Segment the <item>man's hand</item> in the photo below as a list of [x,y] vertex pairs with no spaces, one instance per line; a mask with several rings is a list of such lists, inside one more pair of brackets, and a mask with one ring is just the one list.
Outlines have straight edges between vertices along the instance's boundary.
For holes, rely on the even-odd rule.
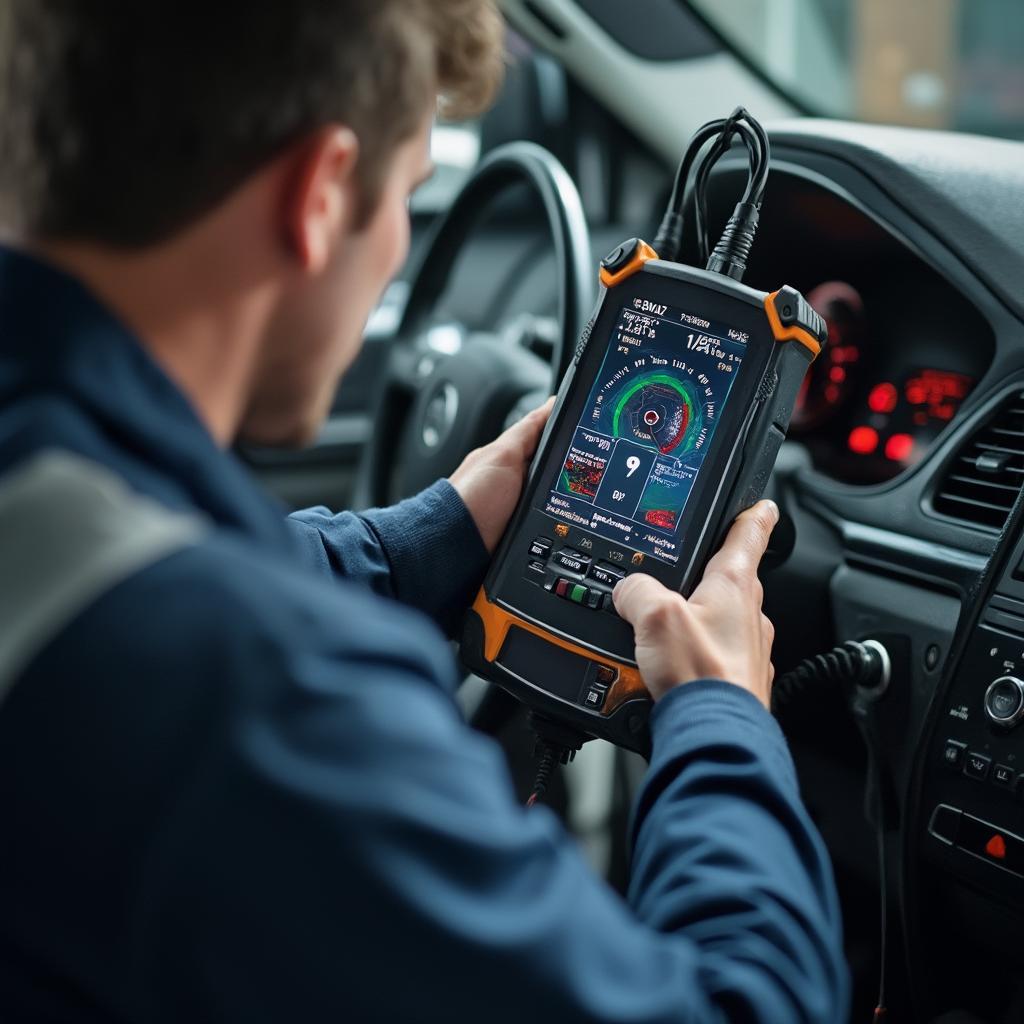
[[775,627],[761,611],[763,592],[756,572],[779,514],[774,502],[762,501],[738,517],[719,552],[709,562],[701,582],[688,601],[645,574],[632,574],[617,585],[613,597],[618,613],[635,627],[636,659],[643,680],[655,701],[680,684],[702,678],[717,678],[747,689],[769,708],[774,670],[770,659]]
[[534,453],[554,402],[552,397],[544,405],[530,413],[491,443],[470,453],[449,479],[467,507],[489,552],[493,553],[510,519],[522,490],[528,464]]

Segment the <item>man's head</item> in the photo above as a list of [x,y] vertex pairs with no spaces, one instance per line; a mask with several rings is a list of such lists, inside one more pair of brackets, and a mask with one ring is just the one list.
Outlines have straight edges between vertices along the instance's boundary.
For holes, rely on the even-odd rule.
[[241,429],[266,443],[306,440],[322,417],[337,377],[354,355],[367,313],[408,251],[407,197],[429,170],[429,127],[440,97],[442,113],[457,116],[476,113],[490,102],[502,71],[501,22],[491,0],[270,0],[265,3],[114,0],[100,4],[71,0],[0,0],[0,218],[7,229],[44,248],[67,245],[140,261],[154,253],[188,249],[188,240],[232,223],[231,204],[248,219],[233,255],[230,238],[205,247],[250,268],[270,302]]

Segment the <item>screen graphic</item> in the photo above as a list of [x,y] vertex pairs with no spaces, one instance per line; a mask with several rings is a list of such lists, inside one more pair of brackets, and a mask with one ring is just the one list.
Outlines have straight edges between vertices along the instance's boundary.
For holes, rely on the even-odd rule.
[[637,299],[620,311],[606,354],[557,477],[538,507],[553,517],[672,564],[679,560],[677,538],[684,510],[744,357],[746,334],[672,307]]

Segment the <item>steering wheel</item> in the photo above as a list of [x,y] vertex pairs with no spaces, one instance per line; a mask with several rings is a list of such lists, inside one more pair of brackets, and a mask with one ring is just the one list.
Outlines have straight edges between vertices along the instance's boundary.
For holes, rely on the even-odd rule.
[[[571,359],[585,319],[594,304],[595,286],[589,235],[578,191],[563,166],[547,151],[533,143],[515,142],[496,149],[481,162],[437,227],[418,266],[392,346],[361,473],[359,505],[385,505],[415,493],[454,470],[469,451],[494,439],[507,423],[525,413],[555,389]],[[468,333],[453,326],[432,324],[432,316],[465,242],[495,199],[523,182],[540,198],[554,245],[558,287],[558,332],[547,364],[526,347],[497,333]]]

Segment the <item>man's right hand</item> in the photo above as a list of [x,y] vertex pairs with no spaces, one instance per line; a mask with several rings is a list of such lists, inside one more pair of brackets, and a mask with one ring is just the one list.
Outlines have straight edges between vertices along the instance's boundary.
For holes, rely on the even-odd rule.
[[779,514],[774,502],[762,501],[738,516],[719,552],[708,562],[702,581],[688,600],[651,577],[633,573],[617,585],[613,597],[618,613],[635,628],[636,658],[641,676],[655,701],[677,686],[700,678],[717,678],[747,689],[769,708],[774,670],[770,660],[775,627],[761,611],[763,591],[756,573]]

